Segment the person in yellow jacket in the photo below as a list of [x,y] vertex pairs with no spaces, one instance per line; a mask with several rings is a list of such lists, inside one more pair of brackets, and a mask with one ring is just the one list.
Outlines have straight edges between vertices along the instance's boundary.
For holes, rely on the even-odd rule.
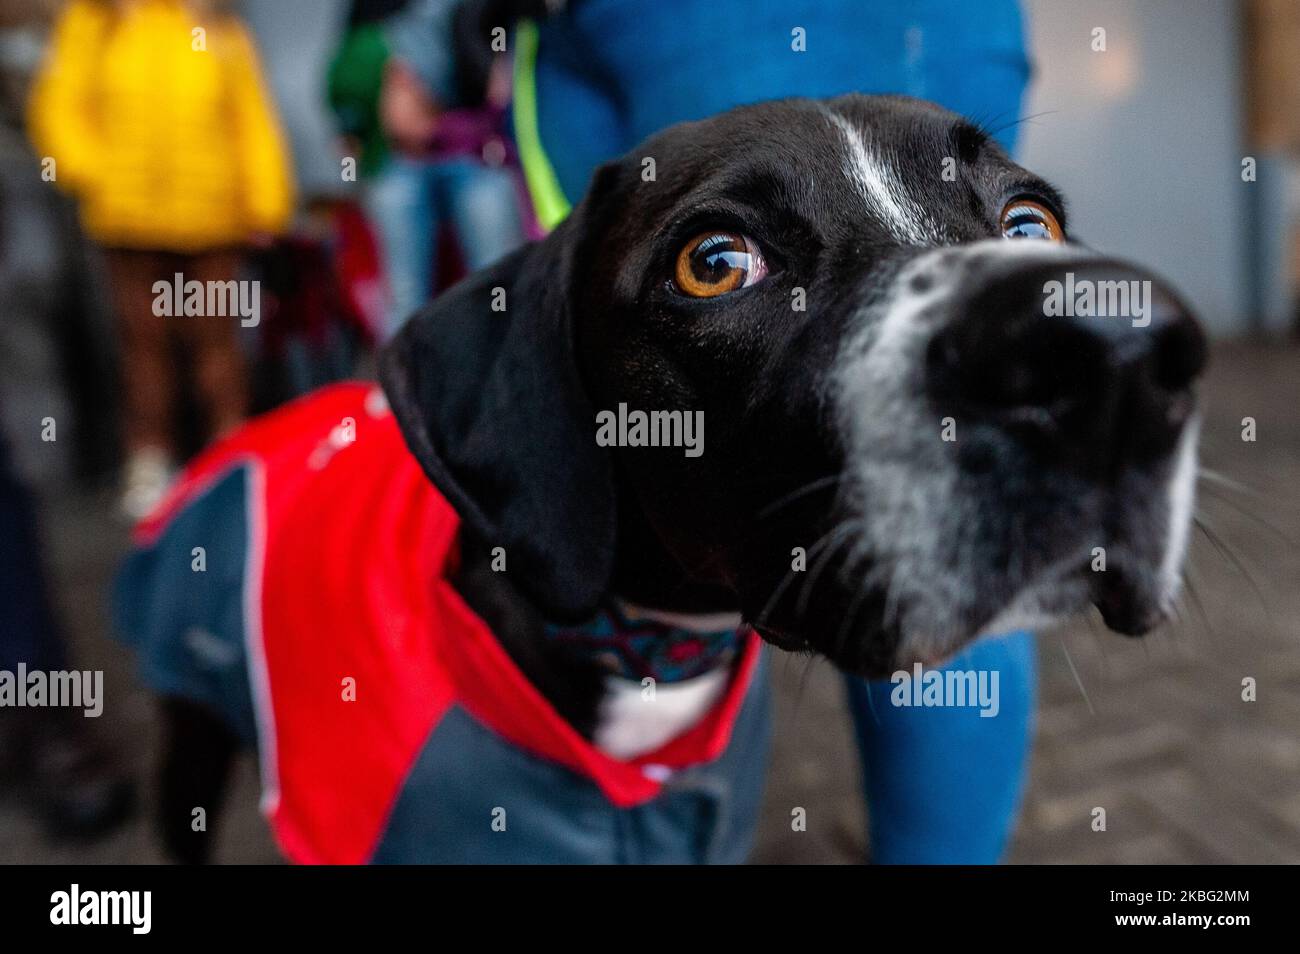
[[[293,187],[287,150],[250,36],[238,18],[220,0],[71,0],[62,11],[29,103],[28,131],[54,182],[77,197],[85,230],[104,247],[122,335],[127,463],[124,508],[134,517],[149,511],[168,485],[175,457],[171,420],[179,385],[172,355],[175,342],[189,352],[196,394],[215,435],[237,426],[246,413],[248,388],[237,328],[256,322],[258,316],[232,315],[227,307],[177,310],[169,287],[218,289],[217,295],[203,295],[205,305],[225,300],[226,282],[237,279],[242,249],[284,229],[293,211]],[[243,288],[245,304],[259,299]]]

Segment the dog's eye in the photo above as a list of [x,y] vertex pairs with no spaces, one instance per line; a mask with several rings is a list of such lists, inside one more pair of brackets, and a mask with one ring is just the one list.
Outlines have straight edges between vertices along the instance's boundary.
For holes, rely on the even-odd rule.
[[702,233],[686,243],[677,256],[674,278],[675,288],[688,296],[700,298],[714,297],[754,284],[767,274],[767,268],[757,244],[746,236],[738,233],[717,231]]
[[1002,213],[1001,222],[1003,237],[1013,239],[1043,239],[1059,242],[1064,240],[1064,232],[1055,215],[1044,205],[1033,200],[1023,198],[1014,200],[1007,204]]

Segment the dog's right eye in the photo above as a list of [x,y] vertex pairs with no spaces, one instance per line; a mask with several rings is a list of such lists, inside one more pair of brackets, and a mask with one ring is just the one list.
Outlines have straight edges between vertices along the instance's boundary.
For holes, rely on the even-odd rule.
[[1001,220],[1003,236],[1010,239],[1030,238],[1059,242],[1064,241],[1064,232],[1054,213],[1045,205],[1032,199],[1022,197],[1008,203],[1003,210]]
[[677,257],[674,275],[674,287],[682,293],[691,297],[703,298],[716,297],[754,284],[767,274],[767,266],[756,243],[743,234],[721,231],[711,231],[698,235],[683,246]]

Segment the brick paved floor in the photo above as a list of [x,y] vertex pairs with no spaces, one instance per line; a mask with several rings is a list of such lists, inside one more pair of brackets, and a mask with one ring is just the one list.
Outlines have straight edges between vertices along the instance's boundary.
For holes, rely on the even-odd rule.
[[[1271,350],[1235,344],[1218,349],[1207,389],[1206,464],[1260,491],[1263,496],[1205,494],[1199,508],[1212,529],[1228,543],[1255,584],[1199,534],[1193,544],[1192,577],[1200,605],[1188,602],[1182,622],[1141,641],[1128,641],[1081,624],[1040,637],[1041,695],[1037,740],[1024,813],[1009,856],[1014,862],[1300,862],[1300,550],[1280,535],[1300,542],[1300,349]],[[847,862],[862,857],[865,841],[856,765],[838,678],[825,663],[775,656],[777,738],[756,860],[768,862]],[[143,780],[152,774],[158,734],[148,697],[134,687],[125,654],[103,638],[101,609],[124,536],[101,498],[54,501],[46,519],[60,606],[82,666],[104,668],[112,709],[99,725]],[[143,820],[91,846],[49,843],[8,793],[0,798],[0,861],[156,862],[160,857]],[[257,815],[254,763],[246,759],[239,768],[219,846],[219,861],[268,863],[278,858]],[[1239,440],[1240,419],[1255,416],[1260,436],[1253,445]],[[790,831],[790,806],[808,808],[808,831]],[[1258,681],[1258,702],[1241,702],[1241,681],[1249,675]],[[1107,832],[1093,832],[1089,825],[1095,805],[1107,808]],[[1076,683],[1064,650],[1079,671]]]

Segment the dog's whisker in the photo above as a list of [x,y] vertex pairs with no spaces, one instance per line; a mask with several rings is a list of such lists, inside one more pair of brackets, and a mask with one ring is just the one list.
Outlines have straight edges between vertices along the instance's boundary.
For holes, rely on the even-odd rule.
[[845,523],[835,530],[838,538],[833,544],[827,547],[825,551],[811,569],[799,595],[796,605],[796,618],[802,620],[806,613],[808,602],[815,587],[818,578],[833,558],[846,543],[852,542],[857,532],[856,526],[852,523]]
[[1189,619],[1185,614],[1181,599],[1174,601],[1169,608],[1169,626],[1172,634],[1177,636],[1190,635]]
[[992,139],[1001,133],[1022,124],[1029,124],[1039,118],[1057,113],[1060,110],[1045,110],[1040,112],[1019,117],[996,126],[990,125],[1006,114],[1005,110],[987,121],[981,120],[974,122],[975,127],[982,133]]
[[1088,708],[1090,714],[1095,716],[1096,712],[1081,679],[1078,671],[1063,638],[1058,640],[1061,649],[1064,655],[1075,682],[1081,693]]
[[1200,618],[1202,627],[1212,643],[1218,644],[1221,640],[1218,631],[1210,619],[1210,613],[1205,607],[1205,600],[1201,598],[1201,591],[1188,580],[1187,589],[1187,598],[1191,603],[1193,609]]
[[1202,486],[1214,499],[1225,504],[1244,516],[1256,522],[1273,533],[1293,548],[1300,550],[1300,543],[1293,538],[1271,521],[1244,506],[1224,493],[1216,491],[1213,483]]
[[794,709],[795,718],[797,718],[805,698],[809,680],[812,670],[820,658],[816,653],[806,653],[805,658],[805,663],[799,677]]
[[1293,510],[1299,509],[1295,503],[1278,498],[1250,485],[1244,483],[1222,472],[1206,466],[1202,463],[1198,468],[1198,477],[1227,489],[1235,491],[1243,495],[1252,497],[1267,504]]
[[856,624],[857,617],[863,604],[869,592],[866,588],[861,588],[854,596],[850,602],[842,622],[836,633],[833,645],[836,658],[840,657],[847,642]]
[[[768,529],[764,522],[775,516],[777,512],[806,497],[821,491],[828,490],[839,485],[843,479],[843,475],[831,475],[826,477],[819,478],[792,491],[765,506],[757,515],[752,526],[738,538],[737,546],[742,546],[750,542],[759,534]],[[728,551],[720,549],[689,569],[689,576],[701,576],[711,567],[725,559]]]
[[[882,616],[883,624],[886,629],[896,626],[899,620],[901,594],[897,593],[897,588],[892,586],[885,580],[885,603]],[[878,575],[873,572],[872,576]]]
[[1202,628],[1211,643],[1218,644],[1218,635],[1210,621],[1208,614],[1198,592],[1191,574],[1191,568],[1189,563],[1185,577],[1185,586],[1184,590],[1192,607],[1199,617]]
[[[802,572],[792,566],[786,573],[756,617],[756,622],[763,623],[790,584],[795,580],[797,573]],[[848,525],[840,525],[829,530],[819,538],[807,549],[806,556],[810,558],[816,556],[827,545],[831,538]]]
[[761,509],[758,514],[758,519],[763,520],[785,507],[808,495],[838,484],[843,480],[843,475],[836,474],[814,480],[793,491],[789,492]]
[[1103,662],[1103,667],[1108,677],[1111,673],[1110,657],[1105,648],[1106,636],[1104,629],[1099,631],[1095,614],[1090,612],[1084,616],[1088,626],[1088,630],[1098,650]]
[[1204,634],[1198,632],[1198,627],[1194,627],[1189,603],[1185,598],[1185,591],[1191,587],[1191,583],[1186,574],[1184,566],[1184,572],[1180,575],[1178,595],[1171,601],[1164,619],[1160,625],[1168,630],[1172,642],[1176,642],[1185,645],[1203,645],[1205,641]]
[[878,726],[882,723],[879,716],[875,709],[873,694],[869,689],[864,694],[867,700],[868,710],[872,718],[874,723]]
[[1220,536],[1205,520],[1201,514],[1193,515],[1193,523],[1203,534],[1223,560],[1235,569],[1249,585],[1255,594],[1266,616],[1271,621],[1275,620],[1261,588],[1255,578],[1227,541]]

